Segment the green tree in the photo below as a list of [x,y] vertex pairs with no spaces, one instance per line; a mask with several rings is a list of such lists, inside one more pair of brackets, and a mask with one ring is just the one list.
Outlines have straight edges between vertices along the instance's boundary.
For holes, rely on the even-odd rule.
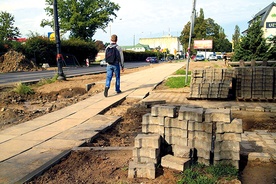
[[1,10],[0,15],[0,41],[2,41],[7,40],[7,39],[16,37],[20,36],[20,33],[18,28],[14,26],[14,16],[7,12],[2,12]]
[[[199,15],[196,16],[195,21],[193,36],[192,38],[195,40],[203,40],[201,39],[209,40],[209,39],[213,40],[213,47],[212,51],[222,51],[227,52],[231,51],[231,44],[228,39],[227,39],[223,29],[212,19],[211,18],[205,19],[203,9],[200,9]],[[181,33],[180,40],[181,44],[184,45],[184,49],[188,47],[189,36],[190,28],[191,23],[189,21],[184,27],[184,28]],[[191,49],[193,53],[197,52],[193,49],[193,40],[191,43]]]
[[233,60],[237,61],[242,60],[246,61],[255,60],[266,60],[270,57],[270,52],[268,52],[270,45],[266,43],[266,39],[264,38],[263,37],[263,32],[261,28],[260,22],[259,20],[254,22],[248,28],[246,36],[242,37],[240,42],[237,47],[234,53]]
[[276,36],[274,36],[268,39],[270,42],[270,46],[268,51],[270,54],[268,59],[271,60],[276,60],[276,53],[275,55],[276,51]]
[[238,25],[235,26],[235,31],[233,35],[232,34],[232,39],[234,51],[236,51],[234,50],[238,47],[240,40],[241,35],[240,34],[240,29]]
[[[62,33],[70,32],[70,37],[75,38],[86,40],[91,40],[95,33],[98,28],[103,30],[107,27],[108,23],[114,21],[112,20],[118,16],[114,13],[120,9],[119,5],[112,2],[108,0],[57,0],[58,4],[58,11],[60,31]],[[45,9],[48,16],[53,17],[53,0],[45,0],[48,5]],[[53,27],[54,27],[54,18],[50,20],[42,19],[41,26],[43,27],[47,25]]]

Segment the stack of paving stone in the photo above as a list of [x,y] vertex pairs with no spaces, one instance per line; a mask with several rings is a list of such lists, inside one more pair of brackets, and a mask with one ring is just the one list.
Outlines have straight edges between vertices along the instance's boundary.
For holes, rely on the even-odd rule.
[[249,68],[243,67],[241,68],[237,68],[235,69],[236,75],[236,98],[243,98],[250,99],[251,97],[252,91],[251,93],[252,87],[252,68]]
[[200,98],[205,99],[214,99],[218,98],[220,99],[224,99],[228,98],[229,90],[230,86],[231,87],[234,70],[226,69],[203,69],[201,70],[194,70],[192,73],[192,77],[190,87],[190,94],[189,98],[193,98],[198,99]]
[[236,98],[238,99],[251,100],[271,100],[276,97],[275,94],[275,68],[269,67],[255,67],[251,68],[247,67],[243,67],[241,68],[237,68],[235,69],[236,73]]
[[230,109],[206,109],[193,107],[168,105],[155,105],[151,107],[151,113],[146,114],[143,116],[142,127],[143,134],[139,134],[135,139],[135,147],[133,153],[134,161],[130,162],[129,171],[129,178],[141,177],[154,178],[156,174],[151,170],[156,167],[160,162],[162,166],[182,171],[190,167],[191,164],[196,160],[200,163],[207,165],[220,163],[221,162],[233,165],[238,169],[239,156],[242,128],[242,121],[238,119],[231,120],[231,113]]
[[156,177],[155,174],[155,165],[160,162],[160,154],[161,138],[159,134],[138,134],[135,140],[133,152],[133,161],[130,161],[129,165],[128,176],[130,178],[134,178],[139,177],[153,179]]

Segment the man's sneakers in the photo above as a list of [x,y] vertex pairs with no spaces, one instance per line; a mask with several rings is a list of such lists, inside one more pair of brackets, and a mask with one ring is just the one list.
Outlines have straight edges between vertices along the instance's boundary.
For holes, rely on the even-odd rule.
[[123,92],[122,91],[120,90],[115,93],[119,94]]
[[108,96],[108,92],[109,88],[107,87],[105,87],[104,94],[105,98],[106,97]]

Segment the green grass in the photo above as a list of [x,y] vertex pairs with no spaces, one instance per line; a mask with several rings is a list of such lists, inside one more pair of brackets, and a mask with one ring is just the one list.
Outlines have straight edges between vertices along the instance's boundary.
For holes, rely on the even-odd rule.
[[33,89],[29,86],[21,83],[18,83],[13,90],[15,92],[19,94],[32,94],[34,93]]
[[192,77],[188,76],[188,82],[189,83],[185,84],[186,78],[185,76],[180,76],[182,77],[172,77],[168,78],[165,82],[165,86],[168,86],[170,88],[182,88],[190,85],[190,82],[191,78]]
[[[180,69],[176,71],[175,74],[176,75],[186,75],[186,69]],[[191,75],[191,71],[188,71],[188,75]]]
[[181,176],[181,179],[176,183],[179,184],[212,184],[217,183],[218,179],[225,178],[229,180],[234,179],[238,177],[238,170],[234,168],[235,167],[230,165],[224,164],[219,164],[210,166],[206,166],[202,164],[196,164],[189,169],[185,170]]

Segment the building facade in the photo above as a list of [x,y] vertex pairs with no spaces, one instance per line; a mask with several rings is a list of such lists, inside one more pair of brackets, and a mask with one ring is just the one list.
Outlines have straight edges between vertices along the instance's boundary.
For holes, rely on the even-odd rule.
[[169,53],[175,55],[181,51],[182,51],[182,45],[181,45],[179,37],[174,37],[170,35],[168,36],[153,38],[141,38],[139,39],[139,43],[145,45],[149,45],[149,47],[154,49],[156,48],[165,49],[169,51]]
[[[266,7],[260,11],[248,22],[249,26],[256,20],[259,18],[261,19],[261,26],[264,33],[264,38],[271,38],[274,36],[276,36],[276,3],[273,2]],[[246,35],[247,30],[242,33],[245,33]]]

